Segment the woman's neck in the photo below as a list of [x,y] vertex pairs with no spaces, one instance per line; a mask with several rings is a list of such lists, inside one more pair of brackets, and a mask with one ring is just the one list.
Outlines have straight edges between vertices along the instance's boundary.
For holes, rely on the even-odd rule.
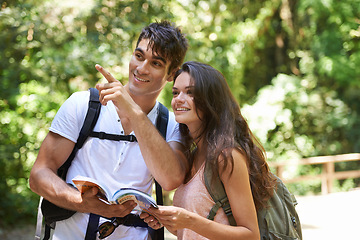
[[205,145],[204,145],[203,141],[198,141],[200,142],[196,143],[197,147],[197,149],[194,155],[193,163],[193,167],[196,169],[194,170],[198,170],[206,160],[207,153]]

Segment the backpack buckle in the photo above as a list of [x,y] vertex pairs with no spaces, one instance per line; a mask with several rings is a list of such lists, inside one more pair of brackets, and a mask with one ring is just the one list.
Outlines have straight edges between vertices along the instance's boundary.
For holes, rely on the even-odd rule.
[[133,135],[128,135],[128,141],[131,142],[136,142],[137,140],[135,136]]
[[106,136],[105,132],[99,132],[98,138],[103,140],[104,138],[105,140],[105,134]]

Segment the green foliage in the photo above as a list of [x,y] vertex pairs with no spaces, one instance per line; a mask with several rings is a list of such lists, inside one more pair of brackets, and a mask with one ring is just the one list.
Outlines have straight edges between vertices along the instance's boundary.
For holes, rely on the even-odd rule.
[[[34,211],[37,207],[38,196],[30,191],[28,187],[28,178],[30,170],[35,160],[41,142],[44,138],[46,134],[46,130],[60,105],[66,99],[65,96],[57,92],[51,92],[49,87],[44,86],[33,80],[26,83],[21,83],[18,87],[19,94],[15,96],[12,106],[5,100],[0,100],[0,122],[1,126],[0,131],[0,164],[1,172],[6,173],[1,175],[1,179],[0,190],[2,195],[0,199],[1,210],[0,211],[0,222],[2,226],[15,223],[20,219],[29,219],[34,217]],[[47,100],[50,94],[52,98],[52,101]],[[15,107],[13,111],[11,107]]]
[[339,97],[335,91],[323,88],[317,89],[306,79],[301,79],[298,77],[281,74],[272,80],[272,85],[262,88],[259,92],[256,102],[252,105],[247,105],[243,107],[244,116],[245,114],[250,122],[250,126],[268,151],[269,160],[284,161],[288,159],[297,159],[306,156],[331,155],[352,151],[351,142],[343,136],[350,122],[354,121],[353,116],[349,114],[351,111],[347,105],[336,97]]
[[[327,1],[295,0],[238,1],[228,0],[149,1],[81,0],[77,1],[29,0],[6,0],[1,2],[0,17],[0,78],[0,167],[2,173],[0,185],[0,225],[4,226],[17,223],[18,219],[34,221],[38,197],[30,191],[27,184],[29,173],[47,129],[58,108],[72,92],[86,89],[102,79],[93,66],[98,62],[111,71],[116,78],[125,83],[128,75],[128,63],[139,32],[147,24],[156,20],[167,19],[181,26],[188,38],[190,47],[186,60],[195,60],[207,63],[220,70],[224,74],[252,129],[264,145],[271,161],[284,161],[306,157],[354,152],[360,151],[360,59],[360,0]],[[297,193],[320,192],[320,181],[306,183],[296,183],[293,188]],[[298,169],[289,169],[287,174],[302,174],[321,171],[317,167],[308,166]],[[359,184],[359,179],[336,182],[338,190],[348,189]],[[170,108],[171,88],[170,83],[161,96],[161,101]],[[359,169],[359,163],[336,164],[338,170]]]

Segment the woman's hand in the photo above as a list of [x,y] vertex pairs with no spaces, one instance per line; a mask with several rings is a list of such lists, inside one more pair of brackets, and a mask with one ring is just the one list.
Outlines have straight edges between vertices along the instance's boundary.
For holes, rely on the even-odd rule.
[[171,206],[159,206],[159,208],[157,209],[151,209],[149,214],[153,214],[160,223],[165,226],[168,230],[174,234],[178,229],[189,228],[192,223],[191,219],[194,214],[182,208]]
[[150,214],[146,212],[142,212],[140,215],[140,218],[144,220],[144,222],[148,224],[148,226],[156,230],[162,228],[163,226],[160,222],[160,221]]
[[154,208],[149,209],[149,213],[145,212],[141,213],[140,218],[144,219],[144,223],[145,222],[152,228],[156,230],[162,227],[166,227],[168,231],[177,236],[177,230],[185,228],[189,226],[192,213],[182,208],[170,206],[159,206],[158,210]]

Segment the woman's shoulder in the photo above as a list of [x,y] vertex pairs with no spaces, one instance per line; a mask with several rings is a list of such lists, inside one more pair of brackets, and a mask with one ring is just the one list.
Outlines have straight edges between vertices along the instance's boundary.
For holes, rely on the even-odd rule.
[[240,149],[233,147],[235,148],[228,148],[223,150],[224,154],[220,154],[218,158],[219,170],[220,175],[221,179],[225,180],[225,178],[231,178],[240,174],[242,175],[246,173],[248,175],[247,158],[240,150]]
[[247,163],[246,162],[247,157],[244,154],[240,149],[235,147],[232,147],[230,148],[223,149],[221,153],[223,153],[218,156],[218,161],[219,167],[223,166],[227,166],[229,162],[233,162],[234,164],[239,161]]

